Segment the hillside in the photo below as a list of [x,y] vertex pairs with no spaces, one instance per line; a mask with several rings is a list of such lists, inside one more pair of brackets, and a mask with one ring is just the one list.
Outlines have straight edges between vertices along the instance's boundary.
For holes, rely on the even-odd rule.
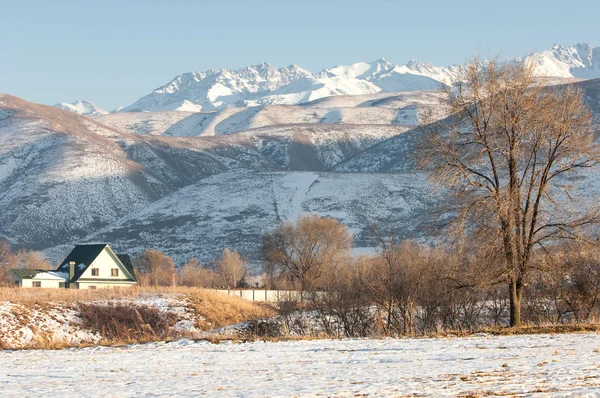
[[[427,228],[440,193],[432,191],[425,177],[415,171],[414,155],[422,133],[415,125],[418,114],[424,109],[438,110],[439,94],[430,91],[331,97],[295,106],[266,105],[248,108],[235,107],[209,113],[120,113],[90,118],[56,108],[34,104],[5,94],[0,99],[0,188],[4,193],[1,198],[0,233],[16,246],[42,249],[53,261],[62,258],[75,243],[107,242],[121,251],[135,254],[147,248],[160,248],[181,263],[193,255],[207,263],[226,247],[237,249],[256,263],[261,234],[284,220],[294,220],[301,212],[312,212],[335,217],[349,226],[359,247],[372,247],[375,243],[370,232],[373,224],[402,238],[432,239],[432,231]],[[600,79],[577,82],[593,112],[600,116]],[[591,172],[579,176],[577,182],[591,199],[600,192],[600,180]],[[399,114],[407,116],[406,123],[396,124]]]
[[157,112],[122,112],[93,117],[98,121],[121,131],[138,134],[181,136],[207,136],[232,134],[243,130],[274,126],[296,124],[341,124],[364,125],[417,125],[419,116],[426,110],[438,110],[438,118],[446,116],[439,112],[440,93],[436,91],[420,91],[417,92],[383,93],[367,95],[332,96],[309,102],[298,106],[288,105],[262,105],[250,107],[229,107],[217,111],[205,112],[185,112],[179,111]]
[[[244,187],[246,177],[240,172],[233,172],[233,179],[226,175],[232,170],[246,170],[258,173],[280,171],[326,171],[378,142],[407,131],[410,127],[383,125],[321,125],[305,124],[265,127],[217,137],[169,137],[121,132],[80,115],[52,107],[34,104],[3,94],[1,101],[0,141],[3,145],[0,155],[0,187],[5,193],[0,200],[3,207],[0,233],[16,245],[43,249],[106,237],[93,237],[99,230],[118,229],[118,221],[143,209],[162,198],[175,209],[186,203],[183,188],[190,186],[189,191],[198,183],[204,184],[201,192],[188,200],[202,204],[219,198],[203,188],[211,183],[222,189],[221,197],[227,197],[227,190]],[[138,240],[136,248],[153,246],[159,243],[153,235],[140,230],[135,232],[148,238]],[[261,205],[274,202],[269,196],[271,190],[266,190],[258,200]],[[189,254],[192,249],[188,248],[181,253],[170,252],[179,259]],[[206,251],[207,256],[216,255],[222,244]],[[196,235],[210,226],[199,223]],[[126,239],[111,235],[113,244]],[[245,196],[254,188],[246,185]],[[165,220],[166,225],[177,220]],[[252,241],[251,246],[256,244],[256,235]],[[232,212],[231,219],[239,217]],[[158,228],[155,233],[164,235]],[[134,249],[123,244],[123,248]],[[222,232],[226,237],[228,229]]]
[[295,220],[303,212],[312,212],[334,217],[349,226],[358,247],[375,247],[371,227],[377,226],[383,229],[396,231],[398,238],[425,237],[432,233],[427,227],[429,211],[435,206],[436,194],[432,193],[425,177],[418,174],[346,174],[303,172],[257,172],[240,170],[216,175],[184,188],[145,207],[87,237],[88,241],[112,242],[118,250],[137,254],[148,247],[159,247],[181,264],[193,256],[206,263],[227,248],[235,248],[257,263],[261,234],[284,220]]

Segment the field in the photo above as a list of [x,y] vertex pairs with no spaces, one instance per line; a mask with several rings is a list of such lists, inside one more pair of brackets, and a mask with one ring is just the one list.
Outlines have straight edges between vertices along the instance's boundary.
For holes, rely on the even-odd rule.
[[600,334],[579,334],[504,336],[483,335],[461,338],[358,340],[311,340],[280,342],[225,343],[217,344],[201,341],[182,340],[170,343],[153,343],[116,348],[102,347],[48,351],[44,350],[0,351],[0,396],[142,396],[147,395],[170,396],[409,396],[481,396],[544,395],[597,396],[600,392]]

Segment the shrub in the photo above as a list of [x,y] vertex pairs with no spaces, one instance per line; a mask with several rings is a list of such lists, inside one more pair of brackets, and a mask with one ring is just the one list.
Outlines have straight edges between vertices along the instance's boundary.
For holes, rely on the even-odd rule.
[[112,342],[132,342],[147,341],[166,338],[170,336],[177,317],[173,313],[161,312],[158,308],[144,305],[132,306],[120,304],[93,304],[79,303],[79,309],[83,327],[88,328],[100,334],[103,339]]

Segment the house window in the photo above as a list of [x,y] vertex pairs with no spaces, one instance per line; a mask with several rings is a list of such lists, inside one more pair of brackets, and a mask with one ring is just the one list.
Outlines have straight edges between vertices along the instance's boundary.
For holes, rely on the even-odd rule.
[[14,283],[16,287],[19,287],[20,285],[20,281],[15,281]]
[[92,276],[99,276],[99,268],[92,268]]
[[66,282],[59,282],[59,288],[66,288]]
[[114,277],[118,277],[119,275],[119,270],[118,268],[115,268],[111,269],[111,276]]
[[32,287],[41,287],[41,281],[33,281],[32,283]]
[[87,289],[93,290],[97,289],[95,288],[97,287],[92,285],[87,287],[89,288]]

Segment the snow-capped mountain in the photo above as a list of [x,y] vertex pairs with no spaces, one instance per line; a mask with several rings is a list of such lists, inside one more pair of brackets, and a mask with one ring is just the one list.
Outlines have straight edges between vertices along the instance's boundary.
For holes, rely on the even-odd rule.
[[308,79],[307,86],[310,86],[310,81],[314,80],[313,74],[296,65],[282,68],[277,68],[267,63],[251,66],[233,71],[225,69],[221,70],[209,70],[205,72],[193,72],[181,74],[167,84],[155,90],[150,94],[140,99],[130,106],[123,108],[120,112],[135,111],[165,111],[169,110],[192,111],[211,110],[220,109],[232,105],[244,105],[245,101],[264,96],[274,92],[278,89],[299,80]]
[[[217,110],[232,106],[244,107],[269,104],[290,105],[300,104],[331,96],[372,94],[380,92],[398,92],[432,90],[452,81],[465,65],[442,67],[413,60],[403,65],[395,65],[384,59],[371,62],[361,62],[346,66],[337,66],[314,74],[296,65],[280,68],[266,63],[234,70],[227,69],[185,73],[120,111],[165,111],[174,110],[195,112]],[[587,44],[579,44],[572,46],[555,46],[549,50],[533,54],[525,58],[526,62],[534,63],[538,76],[564,78],[582,78],[587,79],[600,77],[600,48]]]
[[[120,251],[136,254],[149,247],[163,250],[180,264],[194,255],[207,263],[226,247],[236,249],[254,261],[258,260],[262,233],[283,220],[293,220],[301,211],[333,216],[349,226],[359,247],[373,247],[372,224],[401,238],[430,238],[431,232],[425,227],[437,201],[425,177],[415,169],[413,155],[422,133],[415,125],[419,110],[435,107],[440,93],[422,92],[385,94],[380,93],[361,96],[333,96],[297,106],[232,107],[212,113],[165,112],[161,113],[125,113],[88,117],[51,107],[35,104],[7,95],[0,95],[0,198],[0,234],[16,246],[45,249],[53,260],[64,256],[76,243],[109,242]],[[571,83],[580,88],[592,112],[600,116],[600,79]],[[593,199],[600,191],[600,179],[594,174],[575,180]],[[364,74],[358,66],[346,73]]]
[[549,50],[533,54],[525,58],[525,62],[532,63],[534,66],[538,75],[544,76],[570,78],[591,79],[600,77],[600,47],[594,47],[590,44],[585,43],[582,43],[570,46],[564,46],[555,45]]
[[121,112],[142,111],[163,111],[174,110],[195,112],[217,110],[232,106],[253,106],[270,104],[287,105],[301,104],[332,96],[374,94],[382,91],[387,92],[430,90],[439,88],[442,83],[450,80],[455,68],[438,68],[434,66],[413,61],[401,66],[394,65],[383,59],[375,61],[359,63],[348,66],[340,66],[314,74],[296,65],[292,65],[279,69],[267,63],[235,70],[211,70],[204,72],[193,72],[180,75],[166,85],[159,88],[127,107],[120,110]]
[[99,107],[92,102],[86,99],[83,100],[78,100],[72,103],[63,103],[63,102],[53,105],[56,107],[61,109],[68,110],[75,113],[83,115],[102,115],[110,113]]

